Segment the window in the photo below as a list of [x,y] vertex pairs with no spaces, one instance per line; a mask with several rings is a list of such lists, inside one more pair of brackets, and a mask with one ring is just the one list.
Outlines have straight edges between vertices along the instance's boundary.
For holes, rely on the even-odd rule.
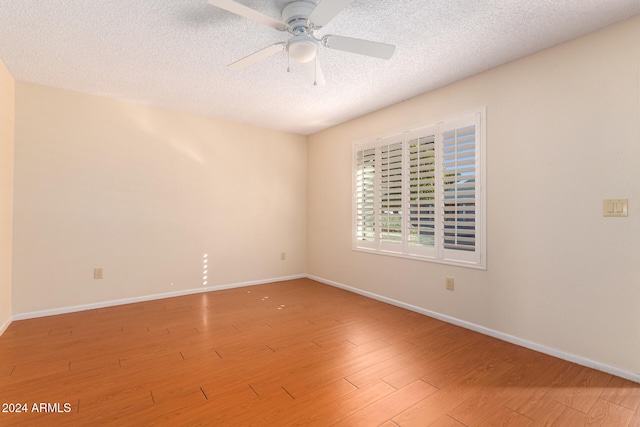
[[485,191],[483,166],[484,150],[484,110],[466,116],[417,129],[354,144],[353,185],[353,249],[481,268],[486,267],[485,244]]

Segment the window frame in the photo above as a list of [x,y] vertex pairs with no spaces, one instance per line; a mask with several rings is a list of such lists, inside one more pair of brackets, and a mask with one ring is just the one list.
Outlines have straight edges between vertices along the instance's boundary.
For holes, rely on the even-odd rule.
[[[352,144],[352,250],[486,270],[486,107],[450,118],[357,141]],[[463,147],[455,153],[445,152],[443,135],[453,131],[458,132],[475,127],[471,145],[457,139],[453,147]],[[397,169],[397,150],[392,157],[393,162],[386,162],[385,147],[397,147],[398,143],[402,144],[402,170]],[[444,164],[453,157],[456,157],[455,175],[445,175]],[[446,202],[453,187],[455,195],[454,209],[445,210]],[[445,243],[445,216],[448,221],[453,220],[454,227],[447,227],[449,243]],[[464,233],[464,221],[473,222],[473,233]],[[381,215],[382,209],[387,217],[385,233],[383,237]],[[401,179],[401,207],[398,212],[398,179]],[[430,162],[423,159],[433,158],[433,184],[430,184]],[[433,153],[429,152],[429,137],[433,137]],[[452,176],[458,177],[448,183],[445,192],[445,179]],[[470,180],[458,179],[464,174],[470,174]],[[433,245],[429,247],[429,238],[431,234]],[[401,216],[401,227],[396,223]],[[381,186],[387,183],[386,192]],[[474,250],[463,249],[472,246]],[[425,177],[419,177],[425,171]],[[473,153],[471,158],[468,151]]]

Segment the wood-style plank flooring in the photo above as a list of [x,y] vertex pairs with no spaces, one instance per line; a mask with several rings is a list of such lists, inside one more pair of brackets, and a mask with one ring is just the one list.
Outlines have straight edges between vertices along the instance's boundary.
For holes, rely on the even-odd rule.
[[27,413],[0,412],[0,425],[93,425],[141,426],[145,425],[368,426],[640,426],[640,384],[532,351],[405,310],[306,279],[171,298],[13,322],[0,339],[0,403],[26,405]]

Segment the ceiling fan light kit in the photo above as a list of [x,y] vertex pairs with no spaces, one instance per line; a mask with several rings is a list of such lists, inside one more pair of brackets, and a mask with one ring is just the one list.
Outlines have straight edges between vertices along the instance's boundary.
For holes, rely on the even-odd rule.
[[326,35],[320,39],[315,36],[315,32],[326,25],[341,11],[354,0],[323,0],[318,4],[304,0],[297,0],[287,4],[282,11],[282,22],[232,0],[208,0],[209,4],[277,30],[289,32],[293,36],[286,42],[279,42],[258,51],[229,65],[228,69],[237,70],[246,68],[274,54],[286,49],[290,57],[300,63],[305,64],[315,60],[314,74],[314,84],[318,84],[317,76],[322,74],[317,56],[320,46],[383,59],[390,59],[395,51],[395,46],[388,44],[334,35]]
[[306,34],[302,34],[293,37],[287,44],[287,50],[290,57],[300,63],[306,63],[316,58],[317,52],[318,41]]

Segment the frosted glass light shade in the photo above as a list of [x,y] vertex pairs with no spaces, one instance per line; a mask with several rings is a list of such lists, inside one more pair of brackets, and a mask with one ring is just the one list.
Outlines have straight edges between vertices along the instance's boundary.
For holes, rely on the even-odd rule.
[[306,63],[314,59],[317,53],[317,47],[315,43],[308,39],[304,38],[297,39],[299,38],[294,37],[288,44],[287,47],[288,52],[291,58],[300,63]]

